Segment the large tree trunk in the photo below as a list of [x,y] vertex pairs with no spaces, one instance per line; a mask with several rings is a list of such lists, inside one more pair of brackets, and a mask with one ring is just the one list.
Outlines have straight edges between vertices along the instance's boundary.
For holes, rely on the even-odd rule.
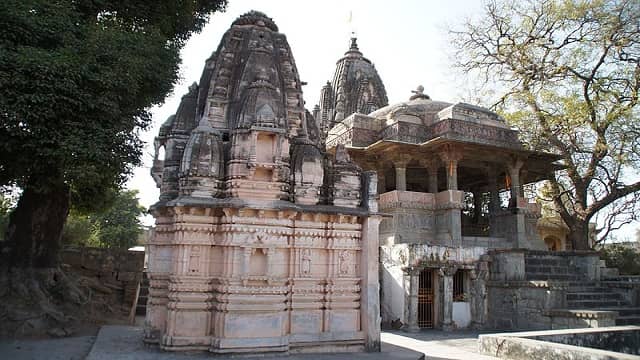
[[27,185],[15,209],[11,214],[7,231],[7,241],[10,248],[9,266],[15,268],[31,268],[38,269],[58,267],[58,255],[61,244],[61,238],[63,227],[69,211],[70,201],[70,194],[69,187],[63,183],[58,183],[41,192]]
[[589,241],[589,227],[588,221],[575,221],[570,227],[570,232],[568,238],[572,245],[574,250],[592,250]]

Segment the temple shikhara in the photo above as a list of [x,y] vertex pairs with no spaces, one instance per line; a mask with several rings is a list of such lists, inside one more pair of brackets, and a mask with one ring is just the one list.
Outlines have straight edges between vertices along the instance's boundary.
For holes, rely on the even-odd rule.
[[[204,350],[216,353],[345,351],[380,350],[380,325],[412,331],[424,328],[546,328],[583,321],[578,312],[562,312],[573,306],[565,295],[577,289],[553,286],[553,281],[596,281],[600,274],[597,254],[551,253],[539,234],[540,207],[526,198],[526,185],[546,179],[558,168],[556,155],[525,150],[516,132],[497,114],[480,106],[432,100],[420,85],[401,103],[389,104],[383,81],[371,61],[362,54],[354,37],[336,65],[334,77],[320,90],[320,103],[307,112],[291,47],[272,19],[256,11],[237,17],[204,67],[200,81],[189,88],[176,112],[162,126],[155,142],[157,155],[151,172],[161,191],[159,202],[152,208],[156,223],[155,234],[148,245],[150,290],[146,321],[146,340],[168,350]],[[601,314],[589,319],[603,323],[611,319]]]

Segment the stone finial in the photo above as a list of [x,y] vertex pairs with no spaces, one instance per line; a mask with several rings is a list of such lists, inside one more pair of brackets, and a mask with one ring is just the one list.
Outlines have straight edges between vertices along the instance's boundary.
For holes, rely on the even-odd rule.
[[414,95],[413,94],[410,98],[410,100],[422,99],[429,100],[432,99],[426,94],[424,94],[424,88],[422,85],[418,85],[416,89],[411,91]]
[[359,51],[359,49],[357,43],[357,38],[354,36],[350,38],[350,51]]

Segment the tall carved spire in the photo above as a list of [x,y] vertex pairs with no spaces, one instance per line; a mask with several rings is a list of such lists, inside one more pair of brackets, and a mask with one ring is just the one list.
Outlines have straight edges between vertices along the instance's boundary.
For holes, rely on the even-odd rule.
[[357,113],[367,114],[387,105],[388,101],[384,85],[375,67],[371,61],[364,57],[357,44],[357,39],[354,34],[350,39],[349,49],[345,53],[343,57],[337,61],[333,80],[329,82],[322,88],[318,113],[322,136],[326,138],[327,133],[333,126],[352,114]]

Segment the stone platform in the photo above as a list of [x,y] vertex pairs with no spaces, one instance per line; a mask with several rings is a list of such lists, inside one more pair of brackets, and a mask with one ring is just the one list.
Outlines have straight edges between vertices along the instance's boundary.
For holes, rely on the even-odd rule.
[[[161,351],[158,347],[144,345],[143,340],[144,335],[142,327],[109,325],[102,327],[86,360],[126,360],[130,359],[141,360],[183,360],[196,359],[227,358],[237,358],[238,356],[215,355],[208,352],[171,352]],[[295,360],[334,360],[348,358],[354,360],[417,360],[426,358],[423,353],[391,344],[387,342],[382,342],[382,352],[372,353],[342,353],[320,354],[305,354],[285,355],[281,353],[272,355],[245,354],[240,357],[245,358],[253,358],[268,359],[273,358]]]

